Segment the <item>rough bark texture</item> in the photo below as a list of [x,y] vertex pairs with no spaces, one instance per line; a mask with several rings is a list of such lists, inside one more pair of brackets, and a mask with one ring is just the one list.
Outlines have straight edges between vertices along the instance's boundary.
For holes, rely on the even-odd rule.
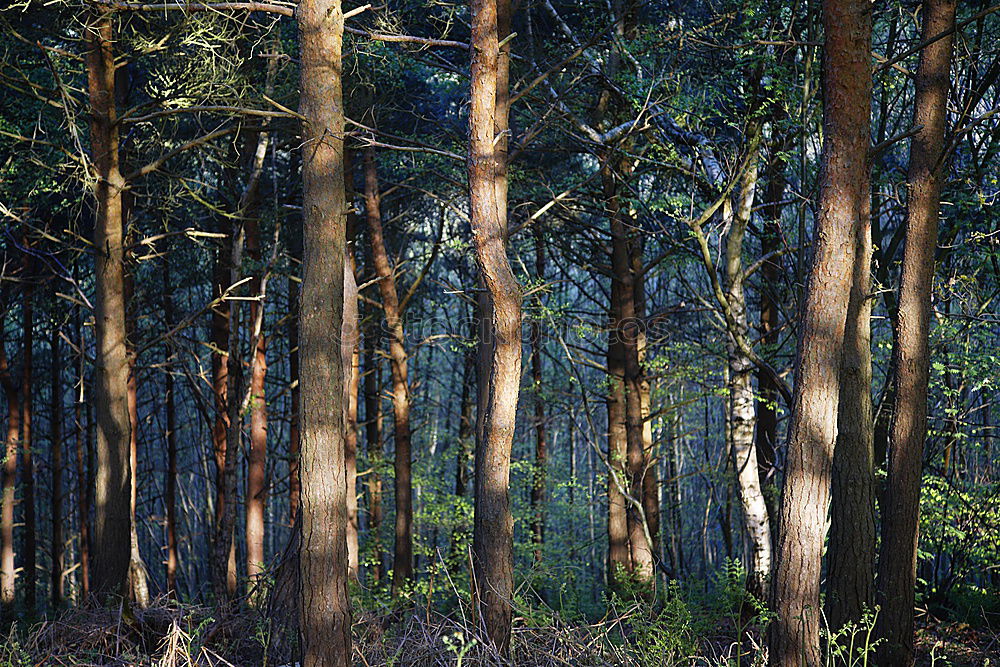
[[393,384],[392,393],[395,453],[394,457],[395,525],[392,591],[396,596],[408,580],[413,577],[413,524],[410,425],[409,421],[410,403],[404,331],[393,270],[389,262],[382,228],[377,173],[373,149],[368,148],[364,156],[366,213],[373,266],[378,282],[388,335],[390,363]]
[[[609,311],[609,338],[607,358],[609,388],[606,403],[608,426],[608,540],[607,582],[610,589],[621,588],[622,579],[631,569],[625,499],[621,489],[627,487],[626,464],[627,439],[625,421],[624,347],[613,331],[619,319],[616,299],[612,299],[612,304]],[[613,275],[612,280],[612,293],[620,289]]]
[[[872,253],[870,197],[865,197],[857,222],[855,260],[847,317],[841,369],[837,440],[833,459],[830,533],[827,551],[826,604],[826,620],[831,630],[839,630],[848,622],[858,622],[865,609],[873,606],[876,535],[875,523],[874,430],[872,398],[871,315],[871,271]],[[866,194],[870,188],[867,170],[859,186]]]
[[506,0],[472,0],[472,22],[470,132],[468,163],[470,195],[470,220],[480,277],[487,290],[490,340],[490,366],[479,369],[489,373],[480,402],[482,430],[477,440],[475,463],[475,502],[473,540],[473,562],[479,618],[492,645],[503,655],[509,650],[513,585],[513,519],[510,511],[509,480],[511,447],[514,433],[521,369],[521,292],[506,255],[506,199],[507,53],[501,56],[498,36],[509,33],[510,8]]
[[345,374],[344,391],[345,464],[347,491],[347,541],[350,578],[357,579],[359,566],[357,482],[357,426],[359,375],[359,365],[358,342],[359,337],[358,290],[353,267],[354,262],[350,252],[345,257],[344,280],[344,307],[341,339],[343,356],[342,361]]
[[[260,330],[254,337],[256,343],[252,352],[250,387],[250,442],[247,471],[245,530],[247,585],[253,591],[259,577],[263,575],[265,563],[265,518],[267,494],[267,408],[265,387],[267,368],[266,352],[267,338],[264,332],[263,302],[256,301],[251,304],[250,320],[254,327],[260,322]],[[261,259],[259,222],[255,205],[245,213],[247,253],[255,267],[259,267]],[[257,273],[251,282],[251,294],[261,296],[261,276]],[[258,140],[258,147],[268,145],[266,140]]]
[[[913,124],[922,128],[912,140],[907,180],[908,189],[905,245],[900,283],[896,346],[894,352],[896,406],[891,423],[887,485],[882,516],[882,542],[879,558],[878,600],[882,606],[878,631],[887,642],[880,648],[879,663],[888,667],[907,666],[913,663],[914,591],[923,447],[927,429],[927,393],[929,370],[928,337],[942,180],[943,152],[953,35],[948,35],[923,49],[917,73]],[[927,0],[923,6],[922,38],[926,40],[954,27],[956,10],[955,0]]]
[[[757,454],[754,439],[756,420],[755,399],[752,381],[755,365],[736,343],[734,336],[730,335],[727,340],[729,433],[730,453],[739,491],[744,526],[749,544],[746,562],[748,591],[759,599],[765,600],[765,588],[770,575],[772,552],[770,524],[765,500],[761,487]],[[753,208],[758,171],[756,158],[751,158],[751,162],[743,175],[733,204],[726,204],[729,230],[726,240],[725,274],[726,278],[726,296],[739,337],[747,337],[749,326],[744,287],[743,244]]]
[[96,179],[95,196],[97,207],[94,230],[95,266],[95,326],[96,352],[94,402],[97,414],[93,580],[92,590],[103,598],[122,596],[126,591],[130,558],[130,443],[131,429],[128,407],[128,384],[129,366],[126,347],[122,194],[125,183],[119,170],[118,153],[118,127],[116,120],[112,14],[95,8],[89,16],[85,31],[89,48],[87,56],[88,88],[91,111],[91,146]]
[[769,659],[771,665],[816,667],[820,664],[820,576],[830,492],[831,471],[836,437],[842,349],[851,290],[858,222],[868,209],[867,185],[871,75],[871,4],[865,0],[824,0],[823,20],[826,31],[823,76],[824,107],[822,169],[812,262],[801,320],[786,468],[772,586],[772,607],[778,614],[771,627]]
[[302,0],[297,9],[301,57],[300,82],[300,112],[304,118],[302,156],[304,229],[303,275],[300,308],[300,381],[301,477],[300,618],[303,667],[346,667],[352,663],[350,603],[347,592],[348,573],[347,532],[347,489],[344,444],[344,343],[341,339],[344,310],[344,267],[346,232],[346,208],[344,190],[344,118],[341,76],[343,16],[339,0]]

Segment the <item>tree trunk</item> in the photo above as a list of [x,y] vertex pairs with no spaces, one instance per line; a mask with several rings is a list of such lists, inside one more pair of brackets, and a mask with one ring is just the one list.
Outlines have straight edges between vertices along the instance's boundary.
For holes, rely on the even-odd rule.
[[[215,487],[216,492],[214,521],[216,530],[221,525],[226,512],[229,499],[226,493],[225,472],[229,426],[229,343],[232,329],[238,325],[232,321],[229,301],[221,300],[212,308],[211,331],[213,349],[212,356],[212,374],[215,415],[212,431],[213,450],[216,470]],[[214,295],[217,299],[225,294],[230,285],[228,268],[231,257],[234,240],[229,222],[220,218],[218,232],[225,235],[223,241],[218,249],[213,269]],[[213,590],[231,597],[236,593],[236,574],[235,545],[232,541],[224,569],[213,567]]]
[[[905,244],[900,282],[896,345],[894,351],[896,408],[891,421],[886,500],[882,515],[882,544],[879,556],[878,599],[882,607],[878,631],[886,641],[879,651],[880,663],[891,667],[913,663],[914,592],[919,518],[919,504],[923,449],[927,431],[927,393],[929,370],[928,338],[942,180],[944,141],[953,39],[952,33],[922,49],[917,73],[914,106],[914,126],[922,127],[912,140],[907,180],[908,188]],[[927,0],[923,6],[922,40],[955,28],[956,1],[952,0]]]
[[357,266],[354,251],[359,226],[354,206],[355,193],[354,186],[354,168],[353,151],[345,151],[345,200],[348,208],[347,225],[347,242],[345,260],[345,307],[344,316],[345,342],[350,340],[349,356],[345,361],[350,372],[345,385],[346,396],[345,431],[345,451],[348,494],[347,499],[348,523],[347,539],[350,576],[357,581],[359,570],[359,524],[357,478],[358,406],[360,379],[360,350],[358,345],[360,334],[357,281]]
[[[747,587],[749,592],[760,600],[764,600],[772,561],[771,533],[767,506],[761,487],[754,433],[756,421],[755,399],[752,381],[755,365],[736,343],[735,335],[746,337],[749,331],[744,285],[743,244],[752,213],[758,174],[757,159],[754,155],[740,182],[734,205],[727,202],[725,217],[729,217],[729,231],[726,241],[726,296],[737,331],[731,333],[727,340],[727,356],[729,376],[728,419],[730,451],[741,502],[744,528],[750,544],[747,566]],[[757,151],[756,144],[751,150]]]
[[[35,474],[33,462],[33,435],[32,428],[33,406],[33,376],[34,314],[33,310],[34,294],[31,271],[32,265],[29,254],[24,254],[22,279],[26,281],[23,290],[22,323],[22,357],[20,394],[21,402],[21,427],[23,507],[24,534],[22,575],[25,606],[31,615],[36,610],[37,568],[37,531],[35,511]],[[21,242],[27,247],[30,242],[25,234]]]
[[[299,287],[297,282],[290,279],[288,285],[288,299],[290,314],[288,327],[289,347],[289,376],[291,408],[289,427],[289,526],[295,527],[299,514],[301,493],[299,469],[300,449],[299,405],[300,401],[299,370]],[[301,249],[293,254],[301,260]]]
[[[534,396],[535,444],[535,457],[530,498],[531,508],[531,537],[534,550],[534,558],[536,562],[541,561],[544,542],[545,522],[545,510],[547,455],[545,403],[542,393],[542,331],[538,316],[531,320],[531,361]],[[543,239],[540,228],[536,226],[534,239],[535,249],[535,264],[536,280],[543,283],[545,271],[545,260]]]
[[[166,537],[167,547],[166,570],[166,583],[167,595],[174,599],[178,598],[176,581],[178,562],[176,506],[177,466],[176,413],[171,343],[168,339],[165,348],[164,368],[165,372],[166,441],[167,447],[167,471],[165,497],[166,513]],[[174,327],[174,314],[169,265],[165,261],[163,269],[163,291],[165,327],[168,331]]]
[[[79,547],[79,579],[82,599],[86,601],[90,591],[90,502],[91,486],[89,482],[90,440],[87,436],[87,426],[84,421],[84,405],[86,397],[85,386],[86,343],[80,311],[78,308],[74,314],[78,348],[80,352],[77,375],[78,392],[74,405],[74,414],[76,445],[76,492],[78,508]],[[89,408],[85,411],[89,414]]]
[[498,38],[509,33],[510,7],[507,0],[472,0],[470,139],[468,161],[470,197],[470,220],[478,267],[486,292],[490,315],[491,351],[488,375],[475,461],[475,500],[473,542],[473,560],[479,617],[490,642],[502,656],[509,651],[513,589],[513,521],[510,510],[509,484],[510,458],[515,425],[521,369],[521,292],[506,255],[506,155],[508,50],[502,56]]
[[371,571],[373,582],[381,582],[383,578],[383,550],[381,540],[381,529],[383,520],[381,468],[384,456],[382,440],[382,415],[380,389],[381,381],[381,367],[378,361],[379,334],[375,318],[372,313],[367,313],[364,340],[364,392],[367,453],[370,467],[367,485],[367,499],[369,520],[368,531],[373,561]]
[[377,173],[373,148],[367,148],[364,155],[366,211],[373,266],[378,282],[387,329],[393,388],[392,392],[395,454],[394,458],[395,526],[392,591],[394,596],[399,594],[405,584],[413,575],[411,445],[409,416],[410,404],[404,332],[393,270],[387,254],[382,228]]
[[[15,597],[15,582],[14,511],[16,487],[17,455],[20,430],[21,409],[18,388],[9,368],[3,337],[4,324],[0,318],[0,381],[3,387],[8,410],[7,419],[7,428],[2,473],[2,504],[0,504],[0,619],[7,621],[13,620]],[[6,309],[6,297],[1,305]]]
[[[131,429],[129,462],[130,470],[130,547],[129,588],[131,599],[141,608],[147,607],[149,602],[148,575],[139,549],[136,516],[137,503],[138,425],[138,400],[134,350],[130,350],[129,355],[128,408]],[[126,302],[131,301],[129,285],[132,279],[126,278]],[[126,321],[130,331],[129,336],[134,327],[128,325],[132,321],[131,317]]]
[[51,355],[50,418],[50,435],[52,482],[51,491],[51,572],[50,595],[53,607],[57,608],[62,604],[64,597],[64,581],[63,574],[65,570],[64,549],[63,504],[63,471],[62,452],[63,440],[62,363],[60,356],[58,330],[53,326],[50,343]]
[[[618,316],[614,326],[613,334],[622,347],[623,356],[625,409],[627,492],[632,500],[625,499],[632,574],[645,584],[652,586],[654,574],[654,555],[649,522],[644,501],[647,470],[642,407],[642,371],[639,359],[639,342],[641,329],[636,308],[635,278],[629,253],[625,216],[619,200],[617,178],[610,153],[606,155],[603,175],[606,204],[610,219],[613,275],[611,297],[616,304],[612,309]],[[627,172],[629,168],[622,160],[623,172]]]
[[113,14],[96,8],[88,15],[86,30],[89,48],[87,55],[88,87],[91,110],[91,141],[96,180],[95,195],[97,206],[94,230],[95,266],[95,302],[96,374],[94,401],[97,412],[97,426],[93,584],[93,591],[105,599],[123,596],[126,592],[130,559],[130,443],[131,429],[128,407],[128,384],[129,366],[126,344],[122,192],[126,184],[119,171],[118,150],[118,132],[114,91]]
[[[840,387],[836,445],[833,459],[829,542],[827,549],[827,569],[826,620],[831,631],[839,630],[847,623],[860,621],[862,614],[873,605],[874,574],[876,539],[875,515],[874,426],[872,398],[871,311],[871,282],[872,244],[870,210],[871,196],[865,196],[858,211],[856,251],[840,374]],[[867,195],[870,189],[868,171],[858,187]]]
[[346,208],[344,190],[344,118],[341,75],[343,16],[339,0],[302,0],[297,9],[300,49],[300,112],[304,118],[302,158],[304,230],[300,323],[301,362],[300,373],[301,484],[300,615],[303,667],[346,667],[352,663],[350,602],[348,597],[347,510],[347,490],[344,438],[344,343],[341,339],[344,311],[344,274]]
[[820,576],[830,492],[831,469],[837,430],[841,358],[861,219],[868,210],[868,165],[871,76],[871,3],[860,0],[824,0],[823,13],[826,37],[823,83],[824,100],[822,169],[813,258],[802,315],[786,468],[772,588],[772,607],[778,614],[771,627],[769,659],[771,665],[817,667],[820,663]]
[[[247,471],[245,530],[247,581],[248,592],[256,589],[259,578],[264,574],[265,560],[265,520],[267,489],[267,408],[265,383],[267,370],[266,350],[267,338],[264,333],[264,304],[260,299],[251,303],[250,320],[254,330],[260,322],[260,330],[251,336],[254,347],[252,352],[250,387],[250,442]],[[260,235],[256,196],[252,194],[252,199],[242,212],[245,219],[247,253],[254,267],[255,275],[251,281],[250,292],[260,298],[262,288]],[[261,132],[258,137],[258,154],[264,155],[268,142],[266,133]]]
[[[607,357],[609,388],[606,403],[608,427],[608,541],[607,586],[613,590],[620,589],[631,569],[625,499],[621,489],[627,487],[626,463],[627,441],[625,421],[624,356],[623,344],[616,335],[615,328],[620,318],[617,299],[613,298],[609,313],[609,339]],[[613,274],[611,291],[614,295],[620,288],[617,279]]]

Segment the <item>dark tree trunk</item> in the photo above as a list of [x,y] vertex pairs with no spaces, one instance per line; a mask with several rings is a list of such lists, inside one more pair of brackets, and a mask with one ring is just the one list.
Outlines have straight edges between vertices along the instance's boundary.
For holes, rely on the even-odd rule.
[[[33,391],[34,299],[32,264],[29,254],[24,255],[22,279],[26,281],[23,291],[22,320],[22,357],[20,393],[21,403],[22,493],[24,531],[22,577],[22,587],[26,607],[32,615],[36,609],[37,569],[37,532],[35,510],[35,474],[33,460],[33,434],[32,430],[33,406]],[[29,241],[26,235],[21,241],[27,248]]]
[[126,593],[130,559],[130,443],[131,429],[128,406],[128,384],[129,366],[126,343],[122,193],[126,185],[119,170],[118,149],[118,128],[115,103],[115,79],[113,15],[95,7],[88,16],[85,31],[89,48],[87,55],[88,87],[91,111],[91,144],[95,173],[95,196],[97,204],[93,245],[95,249],[95,323],[96,355],[94,397],[97,419],[94,552],[92,589],[103,598],[120,597]]
[[85,369],[86,359],[84,353],[86,343],[80,311],[77,309],[74,316],[77,342],[80,352],[78,363],[76,397],[74,401],[74,409],[76,460],[76,498],[78,510],[79,550],[79,579],[82,599],[86,600],[90,591],[90,507],[91,487],[89,473],[89,465],[91,449],[84,417],[86,411],[89,416],[89,406],[85,411],[84,404],[87,398]]
[[[166,436],[167,454],[167,471],[165,495],[167,556],[165,565],[166,569],[166,587],[168,596],[177,599],[177,574],[178,562],[176,504],[177,470],[177,453],[175,387],[173,374],[171,342],[167,340],[165,347],[164,357],[165,381]],[[168,331],[174,327],[174,312],[169,267],[165,261],[163,269],[163,292],[165,327]]]
[[51,357],[50,418],[51,478],[51,570],[50,595],[53,606],[57,608],[62,604],[64,597],[64,573],[65,569],[63,511],[63,459],[62,455],[63,439],[63,412],[62,361],[60,355],[58,331],[54,326],[50,341]]
[[382,438],[382,412],[380,391],[381,381],[381,366],[378,360],[379,335],[375,313],[367,313],[364,335],[364,392],[367,453],[370,467],[367,484],[367,497],[369,521],[368,532],[373,562],[371,573],[374,582],[381,582],[383,578],[383,549],[381,539],[383,517],[381,468],[384,457]]
[[300,615],[303,667],[346,667],[352,663],[350,602],[348,597],[347,492],[344,435],[344,379],[347,372],[341,335],[344,316],[344,276],[346,207],[344,189],[344,119],[341,74],[343,16],[339,0],[302,0],[297,9],[300,46],[300,112],[304,118],[302,156],[304,231],[300,325],[301,364],[300,373],[301,484]]
[[860,221],[868,210],[868,163],[871,84],[871,3],[860,0],[824,0],[823,13],[826,36],[823,82],[824,101],[822,169],[813,258],[801,320],[786,469],[772,587],[772,608],[778,612],[770,633],[769,661],[771,665],[817,667],[820,663],[820,576],[830,494],[831,473],[837,429],[841,359],[855,266]]
[[[878,570],[878,601],[882,606],[877,633],[887,641],[879,649],[879,663],[888,667],[905,666],[913,663],[913,627],[920,488],[924,443],[927,433],[927,393],[929,373],[929,348],[928,339],[943,170],[945,134],[953,33],[923,48],[917,70],[913,125],[921,128],[912,140],[908,173],[906,233],[899,293],[899,305],[894,353],[895,383],[895,408],[891,423],[886,499],[882,514],[882,538]],[[956,1],[952,0],[926,0],[923,5],[923,41],[955,28]]]

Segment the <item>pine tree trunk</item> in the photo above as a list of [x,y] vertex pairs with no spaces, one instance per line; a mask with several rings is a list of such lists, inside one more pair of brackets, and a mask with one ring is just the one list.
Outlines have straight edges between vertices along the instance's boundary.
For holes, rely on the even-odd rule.
[[344,118],[341,75],[343,16],[339,0],[302,0],[297,9],[300,46],[300,112],[304,118],[302,156],[304,231],[300,320],[301,367],[300,374],[301,483],[300,622],[303,667],[346,667],[352,663],[350,602],[348,597],[347,490],[344,438],[344,380],[349,368],[345,368],[341,337],[344,314],[344,276],[346,207],[344,189]]
[[[917,72],[914,105],[914,125],[921,128],[912,140],[908,173],[906,233],[900,282],[896,345],[894,351],[896,408],[891,421],[886,499],[882,514],[882,539],[878,569],[880,614],[878,632],[886,641],[879,651],[880,664],[890,667],[911,665],[913,661],[913,625],[920,489],[924,442],[927,434],[927,393],[929,373],[929,327],[944,158],[943,154],[953,41],[952,33],[922,49]],[[956,1],[952,0],[926,0],[923,5],[923,41],[955,28]]]
[[509,54],[505,44],[502,55],[499,40],[509,34],[510,10],[508,0],[472,0],[471,94],[468,169],[470,196],[470,221],[480,277],[486,288],[489,322],[490,363],[480,367],[480,373],[488,373],[484,395],[480,397],[482,429],[478,435],[475,462],[475,501],[473,539],[473,562],[479,618],[493,647],[503,656],[509,652],[513,587],[513,521],[510,509],[509,485],[510,457],[515,425],[521,369],[521,292],[506,255],[506,220],[507,78]]
[[[32,614],[36,608],[37,570],[37,530],[35,510],[35,475],[32,449],[34,445],[32,428],[33,406],[33,391],[34,299],[32,264],[29,254],[24,254],[21,278],[26,281],[23,290],[22,323],[22,357],[20,394],[21,404],[22,493],[24,530],[22,580],[25,606]],[[21,239],[25,247],[29,246],[29,240],[26,235]]]
[[[250,443],[247,467],[245,531],[247,584],[248,590],[254,590],[264,572],[265,560],[265,521],[267,490],[267,420],[266,383],[267,363],[266,354],[267,338],[264,333],[264,305],[262,301],[253,301],[250,310],[250,323],[255,330],[251,337],[255,348],[251,351],[250,406]],[[256,195],[243,212],[245,220],[247,254],[255,268],[255,273],[250,286],[251,294],[261,297],[262,277],[258,272],[261,260],[260,235]],[[258,148],[262,143],[266,152],[267,142],[266,133],[261,132],[258,138]],[[260,331],[256,330],[259,321]]]
[[778,614],[771,627],[769,653],[770,665],[819,667],[820,663],[820,579],[830,494],[831,472],[837,429],[841,360],[858,238],[858,223],[868,209],[868,164],[871,81],[871,3],[861,0],[824,0],[823,15],[826,37],[823,83],[824,100],[822,170],[813,257],[802,314],[784,486],[772,584],[772,607]]
[[[545,405],[542,390],[542,336],[540,323],[537,317],[531,320],[531,361],[534,396],[535,444],[535,456],[530,499],[531,509],[531,535],[535,562],[541,561],[545,529],[545,512],[547,453]],[[545,259],[543,239],[540,228],[536,226],[534,239],[535,249],[535,264],[536,280],[542,282],[545,278]]]
[[395,280],[386,249],[381,222],[380,199],[374,151],[368,147],[364,155],[366,217],[368,225],[373,267],[377,277],[388,334],[389,352],[393,386],[392,391],[395,455],[394,459],[395,525],[392,592],[394,596],[399,594],[407,581],[413,578],[413,518],[411,469],[410,402],[404,332]]
[[[167,556],[165,565],[167,595],[177,600],[177,574],[178,562],[176,504],[177,470],[177,449],[175,390],[170,342],[166,341],[164,362],[165,378],[166,439],[167,449],[167,471],[165,495]],[[163,269],[163,291],[165,326],[168,331],[174,327],[174,314],[169,265],[165,261]]]
[[87,55],[88,87],[91,110],[91,146],[96,175],[95,194],[97,204],[93,246],[95,250],[95,325],[96,353],[94,397],[97,419],[94,551],[92,590],[103,598],[123,596],[126,592],[130,559],[130,443],[131,429],[128,407],[128,382],[129,366],[126,344],[122,192],[125,186],[118,164],[118,126],[116,120],[113,15],[95,7],[89,15],[85,30],[89,48]]
[[[16,487],[17,457],[20,429],[21,409],[18,388],[9,368],[3,337],[4,324],[0,318],[0,384],[2,384],[7,405],[7,428],[2,473],[2,501],[0,501],[0,620],[8,621],[13,620],[15,597],[15,580],[14,511]],[[7,304],[6,289],[1,304],[5,311]]]
[[[625,421],[624,346],[614,332],[620,317],[616,298],[612,298],[612,302],[609,312],[609,339],[607,357],[609,388],[606,403],[608,427],[608,463],[609,467],[607,488],[608,498],[608,546],[607,583],[610,590],[620,589],[631,568],[625,498],[621,490],[628,487],[626,468],[627,439]],[[621,289],[616,278],[613,274],[611,291],[613,295]]]
[[84,421],[84,404],[87,395],[85,369],[86,359],[83,352],[87,347],[79,308],[74,314],[77,342],[80,352],[77,375],[77,396],[74,402],[74,414],[76,446],[76,498],[78,506],[79,558],[79,581],[82,600],[86,600],[90,592],[90,502],[91,486],[89,482],[88,464],[90,460],[90,441],[87,435],[87,426]]
[[381,537],[383,517],[381,468],[384,457],[382,438],[382,414],[380,390],[381,382],[381,367],[378,361],[379,334],[374,313],[366,313],[366,324],[364,334],[364,392],[367,452],[370,468],[367,485],[368,523],[368,532],[373,560],[371,571],[373,582],[383,581],[383,551]]
[[[289,421],[289,526],[294,527],[298,519],[301,499],[300,474],[300,436],[299,413],[300,396],[299,377],[299,287],[297,282],[290,279],[288,283],[288,301],[290,313],[288,326],[289,350],[289,375],[291,410]],[[293,251],[293,255],[300,259],[302,250]]]

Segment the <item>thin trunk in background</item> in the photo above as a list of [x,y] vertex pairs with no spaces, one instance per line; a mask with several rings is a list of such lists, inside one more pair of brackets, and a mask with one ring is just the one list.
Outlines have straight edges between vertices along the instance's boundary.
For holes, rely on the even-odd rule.
[[300,311],[300,386],[301,479],[300,622],[303,667],[346,667],[352,663],[350,602],[348,597],[347,492],[344,433],[344,344],[341,338],[344,314],[344,275],[346,206],[344,188],[344,117],[341,75],[343,16],[339,0],[301,0],[296,11],[300,48],[300,112],[302,116],[303,237],[304,241]]
[[79,306],[74,313],[74,321],[79,355],[76,380],[74,407],[74,421],[76,457],[76,498],[78,509],[79,546],[79,578],[81,598],[86,601],[90,591],[90,506],[91,486],[89,482],[90,440],[87,436],[87,426],[84,422],[84,406],[87,396],[86,391],[85,358],[86,342]]
[[[32,449],[34,445],[32,428],[33,406],[33,386],[34,306],[34,294],[31,256],[25,252],[23,258],[21,279],[25,281],[23,288],[22,321],[22,356],[20,393],[21,401],[21,426],[22,470],[21,475],[24,530],[22,575],[22,587],[25,606],[32,614],[36,607],[37,571],[37,531],[35,509],[35,475]],[[25,248],[29,247],[30,242],[26,235],[21,238]]]
[[345,453],[347,473],[348,549],[350,577],[357,579],[359,575],[359,520],[357,482],[358,418],[358,402],[360,382],[360,351],[358,343],[360,336],[360,327],[357,286],[357,264],[354,252],[357,235],[360,226],[355,208],[354,169],[353,151],[345,149],[345,200],[348,208],[347,221],[347,240],[345,260],[345,307],[344,316],[345,342],[352,341],[348,362],[349,376],[345,384],[346,393],[345,434]]
[[137,364],[136,351],[134,346],[135,332],[135,317],[133,300],[134,284],[132,274],[127,272],[125,276],[126,328],[126,345],[129,362],[129,373],[127,389],[128,409],[131,428],[130,433],[129,463],[130,469],[130,515],[131,519],[129,581],[130,598],[141,608],[147,607],[149,603],[148,573],[139,549],[136,515],[138,494],[138,428],[139,424],[138,409],[138,381],[136,369]]
[[[490,642],[501,655],[506,655],[510,644],[513,586],[513,520],[510,509],[509,482],[511,448],[514,434],[521,370],[521,292],[506,255],[507,204],[506,199],[506,170],[509,50],[510,8],[508,0],[473,0],[471,7],[471,77],[468,168],[470,199],[470,221],[479,274],[486,289],[491,338],[480,342],[490,345],[490,363],[480,367],[480,373],[488,373],[488,381],[479,385],[486,391],[480,398],[481,413],[475,460],[475,500],[473,542],[473,564],[475,580],[475,600],[479,619]],[[501,51],[500,38],[506,43]]]
[[62,455],[63,439],[63,412],[62,361],[60,356],[59,335],[57,328],[53,326],[50,339],[51,361],[50,409],[51,487],[50,505],[51,515],[51,545],[50,596],[53,607],[58,608],[62,603],[65,595],[64,584],[65,560],[63,514],[63,459]]
[[[531,322],[531,357],[532,379],[534,393],[535,455],[530,499],[531,507],[531,537],[533,546],[534,559],[539,562],[542,558],[542,550],[544,543],[547,454],[545,401],[542,391],[542,336],[540,322],[541,312]],[[535,263],[535,279],[541,283],[545,278],[545,263],[544,244],[540,228],[536,226],[534,237]]]
[[383,517],[381,470],[384,458],[382,438],[382,411],[380,390],[381,382],[381,367],[379,363],[378,352],[380,338],[377,323],[377,310],[370,307],[366,313],[364,331],[364,390],[366,447],[369,465],[367,478],[368,536],[370,543],[369,549],[373,561],[371,572],[373,582],[380,583],[383,579],[383,550],[381,536]]
[[97,412],[94,549],[92,590],[103,598],[122,597],[126,592],[130,558],[130,425],[128,405],[128,382],[129,366],[126,343],[122,193],[126,185],[119,170],[118,151],[119,140],[115,96],[115,78],[113,14],[94,7],[88,15],[85,32],[89,48],[87,54],[88,87],[91,115],[91,152],[95,173],[96,211],[93,244],[95,251],[95,328],[96,350],[94,402]]
[[[167,340],[165,346],[164,357],[165,381],[166,436],[167,446],[167,472],[165,496],[166,514],[166,538],[167,554],[165,566],[167,596],[177,599],[177,569],[179,564],[177,542],[176,496],[177,478],[177,449],[175,390],[172,364],[173,360],[171,341]],[[164,261],[163,274],[163,300],[165,327],[168,331],[174,327],[174,312],[169,267],[168,263]]]
[[[899,292],[896,344],[894,348],[895,386],[895,408],[891,423],[887,483],[882,518],[882,538],[878,569],[878,601],[882,606],[877,632],[886,641],[879,649],[879,663],[891,667],[913,664],[914,592],[919,519],[919,506],[924,442],[927,435],[927,400],[929,373],[929,331],[935,258],[943,181],[945,136],[954,33],[950,32],[922,50],[915,80],[914,126],[921,128],[912,140],[908,172],[906,232]],[[955,28],[956,0],[926,0],[923,4],[922,40],[926,40]]]
[[[13,619],[16,574],[15,567],[14,522],[14,511],[16,487],[17,457],[20,429],[21,410],[18,389],[9,367],[3,334],[5,330],[4,323],[0,316],[0,384],[2,384],[7,405],[7,428],[2,473],[2,501],[0,501],[0,619],[7,621]],[[7,295],[5,286],[0,303],[3,307],[0,313],[6,313]]]
[[395,477],[394,481],[396,517],[393,559],[393,594],[398,595],[407,581],[413,578],[413,525],[411,466],[410,401],[404,332],[393,269],[389,261],[382,229],[377,171],[373,148],[366,148],[364,155],[366,217],[368,226],[373,268],[378,282],[388,334],[389,352],[393,387],[392,391],[395,455],[394,463]]
[[770,629],[769,664],[787,667],[818,667],[821,663],[820,638],[820,583],[839,404],[841,359],[856,260],[859,222],[868,210],[868,164],[871,86],[871,3],[866,0],[824,0],[823,15],[826,36],[823,75],[823,149],[814,248],[805,302],[802,308],[791,421],[788,432],[788,450],[773,574],[771,607],[778,614]]

